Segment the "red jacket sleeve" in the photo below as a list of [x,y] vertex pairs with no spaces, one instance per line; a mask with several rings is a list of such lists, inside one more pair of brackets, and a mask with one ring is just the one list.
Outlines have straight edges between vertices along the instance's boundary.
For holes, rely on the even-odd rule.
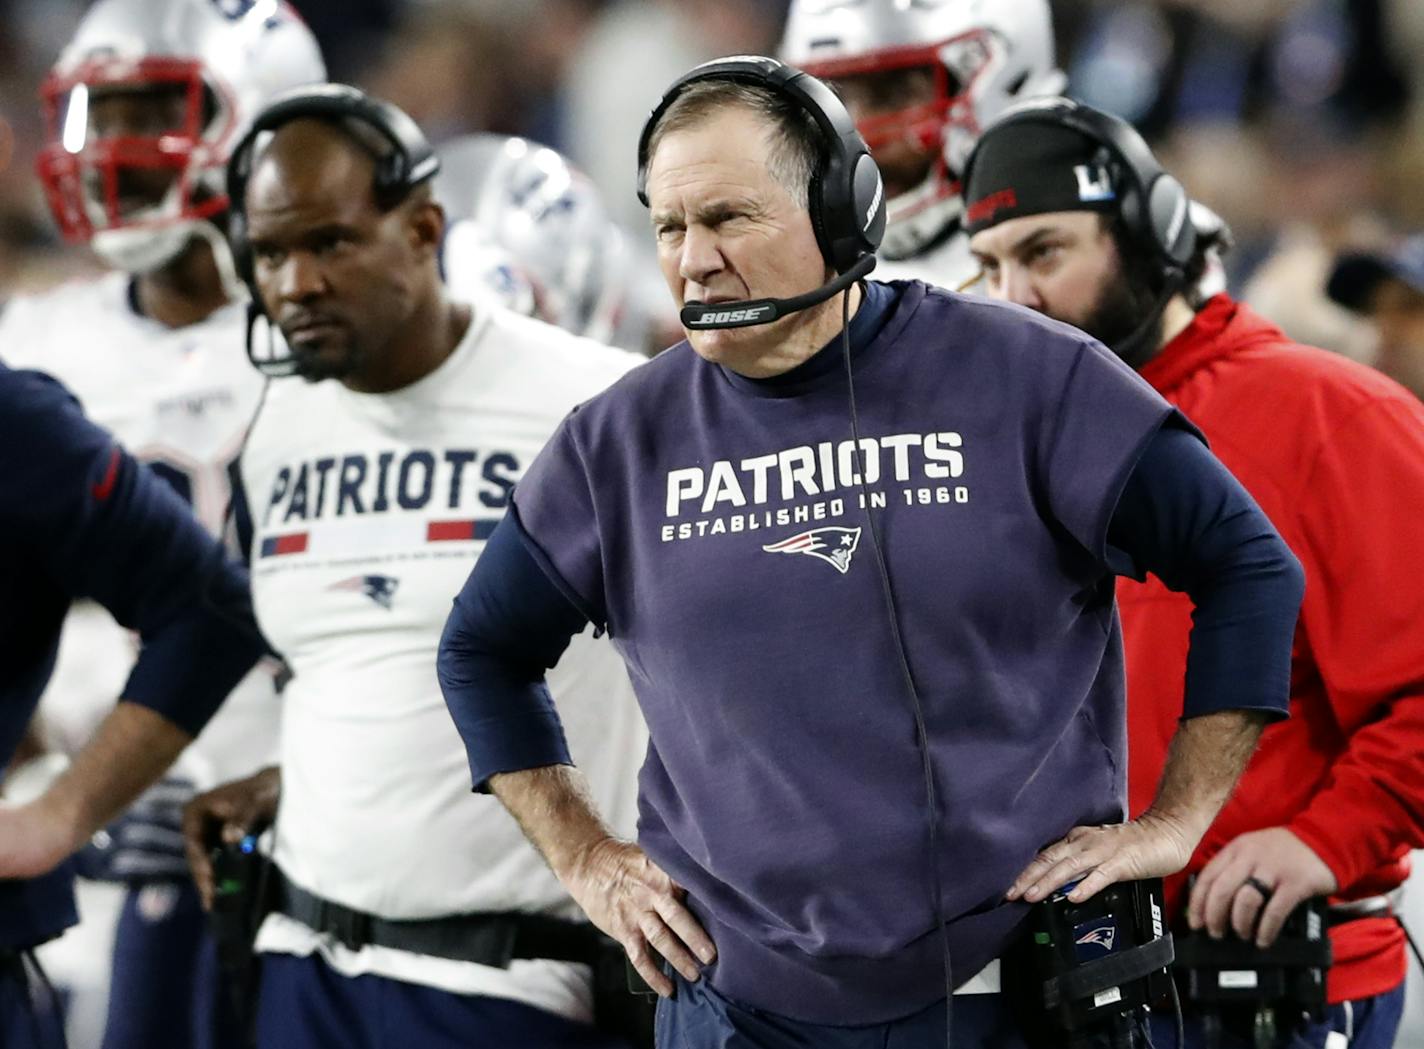
[[1310,804],[1289,826],[1336,874],[1341,890],[1412,848],[1424,847],[1424,610],[1424,552],[1420,549],[1419,530],[1424,523],[1424,406],[1402,397],[1370,403],[1330,435],[1302,483],[1297,524],[1308,581],[1301,619],[1345,747]]

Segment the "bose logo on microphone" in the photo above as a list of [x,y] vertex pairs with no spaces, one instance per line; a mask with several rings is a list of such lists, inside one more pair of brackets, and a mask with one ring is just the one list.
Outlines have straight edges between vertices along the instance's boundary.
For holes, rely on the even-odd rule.
[[773,307],[769,305],[703,314],[691,326],[698,326],[741,323],[758,320],[773,312]]

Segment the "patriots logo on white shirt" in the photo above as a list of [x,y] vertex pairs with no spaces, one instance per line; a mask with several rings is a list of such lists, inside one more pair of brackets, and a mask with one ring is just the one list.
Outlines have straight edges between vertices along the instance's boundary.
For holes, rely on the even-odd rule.
[[841,574],[847,574],[861,534],[861,528],[826,527],[803,532],[773,544],[762,546],[765,552],[796,554],[804,554],[818,558],[833,566]]
[[383,575],[357,575],[333,584],[327,589],[334,590],[355,591],[363,594],[381,607],[390,610],[393,605],[394,596],[399,586],[399,579]]

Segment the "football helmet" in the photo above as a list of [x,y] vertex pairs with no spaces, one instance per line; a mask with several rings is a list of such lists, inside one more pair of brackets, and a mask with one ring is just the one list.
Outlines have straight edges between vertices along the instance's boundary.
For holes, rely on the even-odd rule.
[[51,210],[67,240],[88,243],[107,263],[129,272],[144,273],[166,264],[197,234],[216,241],[211,222],[227,210],[223,170],[230,151],[258,111],[285,89],[326,79],[325,67],[315,38],[290,5],[277,0],[99,0],[87,13],[40,89],[48,136],[37,166]]
[[443,165],[433,187],[451,222],[442,253],[442,266],[447,282],[457,294],[494,293],[497,299],[516,310],[601,342],[610,342],[623,310],[630,276],[630,262],[623,236],[608,215],[594,185],[557,152],[520,138],[480,133],[455,139],[438,148]]
[[935,75],[935,100],[860,121],[858,127],[873,152],[892,141],[905,141],[924,152],[937,152],[926,178],[916,188],[899,194],[888,202],[888,224],[880,252],[888,259],[912,258],[941,237],[962,211],[958,173],[983,128],[1015,100],[1032,95],[1061,93],[1067,79],[1056,66],[1049,0],[793,0],[781,46],[783,60],[833,84],[837,79],[925,67]]

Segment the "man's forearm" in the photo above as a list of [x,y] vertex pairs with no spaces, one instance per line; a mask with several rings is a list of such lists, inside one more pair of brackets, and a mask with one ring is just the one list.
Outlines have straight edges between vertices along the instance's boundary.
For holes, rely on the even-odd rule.
[[1230,795],[1247,764],[1263,729],[1267,714],[1252,710],[1223,710],[1181,721],[1173,737],[1155,800],[1141,818],[1145,820],[1160,820],[1175,826],[1194,848],[1204,835]]
[[73,848],[78,848],[91,834],[125,809],[144,789],[161,776],[193,738],[168,719],[139,704],[120,701],[102,723],[65,772],[37,802],[73,839]]
[[46,752],[47,748],[44,743],[38,728],[38,720],[34,719],[30,723],[16,748],[9,765],[8,771],[12,771],[29,761],[40,756]]
[[540,852],[558,877],[565,882],[598,844],[617,838],[596,811],[583,774],[571,765],[554,765],[493,775],[489,781],[491,790],[518,821],[525,834]]

